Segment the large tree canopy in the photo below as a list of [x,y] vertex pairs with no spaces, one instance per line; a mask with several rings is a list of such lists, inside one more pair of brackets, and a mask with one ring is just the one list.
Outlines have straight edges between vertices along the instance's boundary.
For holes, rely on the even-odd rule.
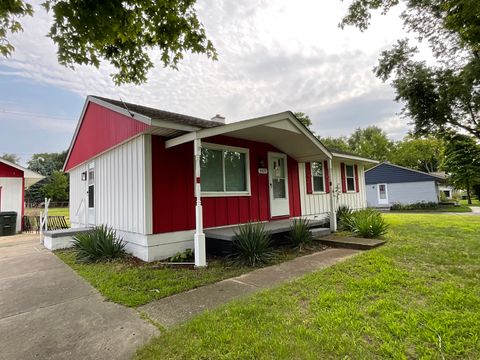
[[[118,71],[111,76],[117,84],[128,83],[140,84],[147,80],[147,73],[154,65],[150,51],[155,49],[159,50],[162,65],[176,69],[179,62],[187,52],[204,54],[213,59],[217,59],[217,53],[212,43],[207,37],[203,26],[198,18],[194,6],[197,0],[114,0],[108,1],[86,0],[46,0],[43,5],[46,10],[53,12],[53,23],[48,35],[58,47],[57,55],[60,64],[73,68],[76,65],[92,65],[98,67],[103,60],[112,64]],[[10,0],[0,3],[0,51],[4,56],[11,55],[14,49],[7,39],[8,32],[17,32],[22,30],[18,17],[33,15],[33,7],[23,0]]]
[[431,137],[421,138],[415,138],[409,135],[402,141],[397,141],[394,147],[388,158],[389,161],[395,164],[415,169],[426,172],[434,172],[439,171],[443,160],[443,141],[439,139]]
[[393,143],[382,129],[376,126],[370,126],[363,129],[358,127],[351,135],[347,141],[352,152],[365,157],[382,161],[387,160],[392,149]]
[[354,0],[351,4],[348,12],[342,21],[341,26],[354,25],[363,30],[370,25],[371,11],[381,9],[385,14],[394,6],[401,4],[406,5],[401,17],[405,27],[408,31],[415,33],[418,39],[427,41],[436,59],[433,65],[428,66],[426,62],[415,60],[416,48],[410,46],[407,40],[400,40],[393,48],[382,53],[378,65],[374,70],[377,76],[385,81],[392,79],[398,100],[404,103],[403,113],[414,121],[416,134],[424,135],[434,132],[447,137],[450,132],[467,132],[480,140],[480,0]]

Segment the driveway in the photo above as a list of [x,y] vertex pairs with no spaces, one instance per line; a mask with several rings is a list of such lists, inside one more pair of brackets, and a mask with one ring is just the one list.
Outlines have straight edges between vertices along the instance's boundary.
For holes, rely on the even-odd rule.
[[155,327],[141,319],[136,311],[104,300],[99,293],[59,259],[38,243],[38,235],[22,235],[0,238],[0,359],[130,359],[139,347],[159,332]]

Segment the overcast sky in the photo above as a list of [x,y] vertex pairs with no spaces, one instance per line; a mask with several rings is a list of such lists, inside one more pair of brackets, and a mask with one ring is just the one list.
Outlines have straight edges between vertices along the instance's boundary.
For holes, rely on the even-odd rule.
[[115,86],[109,76],[113,69],[107,64],[98,69],[91,67],[78,67],[74,71],[57,64],[55,44],[45,36],[49,29],[50,17],[37,4],[35,17],[22,20],[25,31],[10,38],[17,49],[10,59],[0,59],[0,152],[21,154],[23,162],[36,152],[60,151],[67,148],[86,96],[92,94],[114,98],[209,119],[217,113],[224,115],[230,122],[287,110],[300,111],[309,114],[313,121],[313,129],[322,136],[348,135],[356,128],[375,124],[383,128],[393,139],[401,139],[408,129],[407,121],[398,115],[401,105],[393,101],[393,90],[374,77],[372,71],[381,50],[388,48],[399,38],[405,37],[396,11],[386,16],[376,16],[370,29],[363,33],[355,28],[341,29],[337,27],[350,1],[320,0],[199,0],[197,6],[200,18],[219,53],[219,60],[215,63],[200,55],[187,56],[177,71],[163,68],[159,63],[149,74],[149,82],[141,86]]

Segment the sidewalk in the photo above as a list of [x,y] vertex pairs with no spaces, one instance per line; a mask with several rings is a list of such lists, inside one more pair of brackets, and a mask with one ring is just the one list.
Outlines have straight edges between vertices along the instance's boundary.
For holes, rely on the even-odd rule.
[[357,250],[347,249],[327,249],[327,250],[298,258],[281,264],[259,269],[237,277],[224,280],[217,283],[205,286],[155,301],[141,307],[137,309],[162,326],[169,327],[184,322],[208,309],[212,309],[232,300],[252,294],[261,290],[273,287],[283,282],[292,280],[314,271],[320,270],[345,260],[361,252]]

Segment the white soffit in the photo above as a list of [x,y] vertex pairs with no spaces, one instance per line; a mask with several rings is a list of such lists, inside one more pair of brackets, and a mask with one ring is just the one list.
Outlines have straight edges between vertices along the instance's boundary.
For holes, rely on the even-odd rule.
[[268,124],[267,124],[264,126],[281,129],[293,132],[294,133],[299,134],[301,133],[299,129],[290,122],[292,121],[286,120],[283,120]]

